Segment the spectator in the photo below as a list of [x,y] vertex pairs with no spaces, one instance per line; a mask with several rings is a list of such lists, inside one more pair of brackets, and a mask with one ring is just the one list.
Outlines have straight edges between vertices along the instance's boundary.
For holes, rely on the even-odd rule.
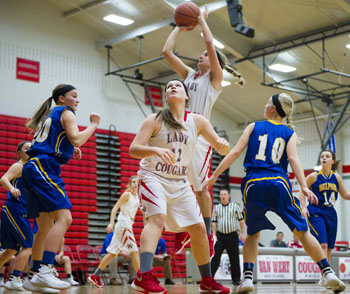
[[64,243],[65,239],[63,238],[61,245],[60,245],[58,253],[55,257],[55,265],[58,266],[64,266],[65,273],[67,274],[67,281],[71,286],[75,286],[79,285],[79,282],[75,281],[72,275],[71,262],[69,256],[65,256],[64,253]]
[[271,247],[287,247],[286,243],[283,240],[284,235],[283,232],[278,232],[276,235],[276,239],[271,241],[270,246]]
[[172,275],[170,262],[171,256],[167,255],[166,248],[166,243],[164,239],[160,238],[158,242],[156,251],[153,260],[153,266],[162,266],[164,271],[165,279],[165,285],[174,285],[175,283],[172,279]]
[[297,235],[293,234],[293,241],[292,239],[289,243],[288,241],[287,247],[290,248],[303,248],[303,247],[300,241],[296,236]]
[[[132,260],[130,254],[126,253],[127,252],[120,251],[117,257],[113,259],[109,265],[110,285],[121,285],[122,283],[117,281],[117,274],[118,276],[117,268],[118,264],[128,264],[129,273],[129,277],[128,284],[132,283],[136,275],[136,273],[132,265]],[[107,235],[104,241],[103,246],[101,249],[100,254],[102,256],[108,253],[107,252],[106,250],[110,243],[113,237],[113,232]]]
[[240,238],[243,244],[245,237],[245,225],[241,209],[236,203],[230,201],[230,196],[228,190],[224,189],[220,191],[220,197],[221,203],[214,206],[212,221],[212,228],[214,239],[217,238],[214,248],[215,253],[211,263],[211,269],[213,278],[220,264],[221,256],[225,248],[228,254],[231,266],[231,275],[233,285],[240,285],[240,273],[239,250],[238,243],[239,245],[239,236],[238,231],[241,230]]

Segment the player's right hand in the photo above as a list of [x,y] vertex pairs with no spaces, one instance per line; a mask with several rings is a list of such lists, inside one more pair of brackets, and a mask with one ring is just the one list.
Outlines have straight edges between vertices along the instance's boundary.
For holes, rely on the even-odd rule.
[[204,190],[207,190],[216,182],[217,178],[212,175],[207,181],[204,186]]
[[160,157],[163,161],[163,162],[167,164],[174,165],[175,163],[176,157],[174,153],[169,149],[163,148],[156,148],[156,152],[158,157]]
[[97,125],[97,127],[100,123],[100,120],[101,118],[99,114],[95,113],[91,113],[90,116],[90,123],[93,124]]
[[21,196],[21,193],[19,189],[15,188],[14,188],[10,190],[11,195],[15,197],[17,197]]
[[194,28],[194,26],[178,26],[180,32],[192,31]]
[[109,233],[113,232],[113,224],[110,223],[110,225],[109,223],[106,229],[106,231],[109,235]]

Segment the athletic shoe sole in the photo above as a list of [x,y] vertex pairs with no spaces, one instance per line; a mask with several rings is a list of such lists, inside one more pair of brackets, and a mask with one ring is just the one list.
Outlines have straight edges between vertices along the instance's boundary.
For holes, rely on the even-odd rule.
[[51,285],[48,285],[47,283],[39,281],[35,282],[32,281],[31,283],[32,285],[37,287],[40,288],[50,288],[60,290],[65,290],[70,288],[71,286],[71,285],[67,283],[69,285],[63,286],[65,285],[60,286],[56,285],[55,286]]
[[26,282],[26,280],[23,284],[23,288],[28,291],[35,292],[51,294],[56,294],[60,292],[60,290],[49,288],[43,288],[37,287],[31,284],[31,282]]
[[88,276],[88,281],[97,288],[104,288],[104,286],[102,285],[98,285],[94,280],[89,277]]
[[344,291],[346,288],[345,284],[343,284],[340,280],[336,279],[331,279],[333,280],[328,280],[326,285],[331,287],[333,292],[336,293],[338,293]]
[[142,289],[144,288],[138,287],[138,286],[134,284],[134,281],[131,285],[131,289],[132,287],[135,291],[146,294],[167,294],[168,292],[168,291],[166,288],[164,291],[160,292],[150,292],[146,290]]
[[246,286],[242,287],[238,286],[237,291],[237,293],[244,293],[253,292],[254,290],[254,286]]

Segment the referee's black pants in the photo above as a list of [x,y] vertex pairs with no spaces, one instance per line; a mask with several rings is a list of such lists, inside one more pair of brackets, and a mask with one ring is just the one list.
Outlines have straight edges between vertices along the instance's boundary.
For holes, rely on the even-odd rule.
[[217,231],[216,234],[217,238],[217,242],[215,244],[214,248],[215,254],[211,261],[211,266],[212,276],[214,277],[217,270],[220,264],[221,256],[225,248],[228,254],[231,266],[231,274],[232,282],[236,283],[240,281],[240,272],[239,251],[239,247],[238,236],[237,232],[233,232],[228,234],[224,234]]

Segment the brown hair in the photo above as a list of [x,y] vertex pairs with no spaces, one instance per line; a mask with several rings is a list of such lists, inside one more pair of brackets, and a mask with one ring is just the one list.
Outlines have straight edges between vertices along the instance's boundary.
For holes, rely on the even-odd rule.
[[[163,122],[170,127],[176,130],[183,130],[185,129],[183,125],[176,120],[171,113],[169,109],[170,108],[164,108],[157,113],[156,118],[157,119]],[[172,81],[180,81],[183,86],[188,99],[187,98],[185,106],[186,108],[189,106],[190,100],[188,93],[188,90],[186,86],[183,81],[177,79],[173,79],[169,81],[168,82],[167,84]],[[168,87],[165,87],[165,93],[167,88]]]
[[26,143],[30,143],[31,144],[30,142],[24,141],[22,142],[17,145],[16,153],[17,151],[17,160],[19,161],[21,158],[19,154],[19,153],[22,149],[23,147]]
[[47,99],[40,107],[35,113],[31,119],[27,122],[25,126],[30,129],[35,130],[37,130],[41,123],[46,117],[50,112],[52,101],[54,100],[57,105],[58,96],[54,97],[56,92],[60,89],[68,85],[66,84],[61,84],[56,87],[55,88],[52,93],[52,96]]
[[131,190],[131,184],[133,180],[134,179],[139,177],[135,175],[133,176],[131,176],[128,181],[127,190]]
[[234,68],[227,64],[227,59],[225,55],[221,52],[218,50],[216,50],[216,52],[221,68],[224,69],[236,78],[239,80],[236,83],[242,87],[245,85],[245,81],[241,74]]
[[321,156],[323,152],[327,152],[331,153],[332,157],[332,158],[334,161],[334,162],[331,167],[332,172],[333,171],[337,171],[340,165],[341,160],[340,162],[340,160],[336,160],[336,154],[332,151],[328,149],[324,150],[321,152]]

